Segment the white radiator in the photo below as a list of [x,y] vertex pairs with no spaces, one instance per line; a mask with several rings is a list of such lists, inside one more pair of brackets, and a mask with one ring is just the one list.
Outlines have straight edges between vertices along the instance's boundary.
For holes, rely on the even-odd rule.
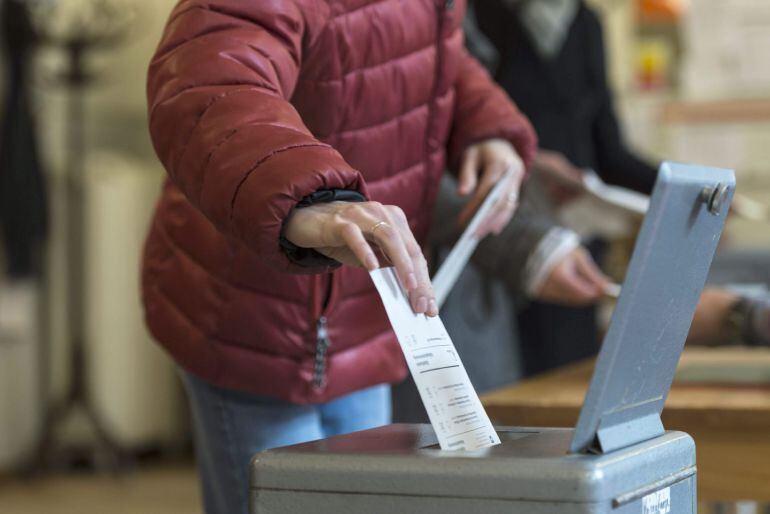
[[86,336],[89,365],[88,385],[96,409],[113,437],[126,447],[135,448],[178,441],[184,426],[184,400],[172,362],[151,339],[144,325],[139,290],[140,257],[149,222],[160,187],[162,172],[157,165],[132,162],[113,154],[98,154],[88,160],[85,186],[86,204],[86,242],[85,246],[86,272]]

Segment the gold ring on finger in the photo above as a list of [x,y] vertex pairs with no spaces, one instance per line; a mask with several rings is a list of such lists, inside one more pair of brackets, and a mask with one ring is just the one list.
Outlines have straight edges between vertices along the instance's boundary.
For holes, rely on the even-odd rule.
[[370,236],[374,238],[376,230],[382,227],[387,226],[389,224],[385,221],[380,221],[373,225],[369,231]]

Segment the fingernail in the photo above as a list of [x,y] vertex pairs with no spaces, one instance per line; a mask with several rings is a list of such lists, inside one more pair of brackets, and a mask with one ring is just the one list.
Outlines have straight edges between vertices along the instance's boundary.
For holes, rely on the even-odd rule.
[[422,296],[417,300],[416,305],[416,310],[418,313],[422,313],[426,312],[428,304],[428,302],[426,298]]
[[369,255],[366,259],[366,264],[368,268],[368,269],[373,270],[378,268],[379,267],[379,263],[375,255]]
[[417,285],[418,286],[416,277],[414,273],[409,273],[407,277],[407,289],[411,290],[417,288]]
[[429,313],[431,316],[435,316],[438,314],[438,310],[437,305],[435,299],[431,299],[429,302]]

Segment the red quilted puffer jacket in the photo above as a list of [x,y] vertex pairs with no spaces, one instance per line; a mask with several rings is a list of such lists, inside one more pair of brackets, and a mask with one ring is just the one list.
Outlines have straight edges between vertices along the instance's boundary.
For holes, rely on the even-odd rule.
[[494,136],[509,139],[527,162],[537,146],[531,126],[463,47],[464,0],[182,0],[174,9],[149,69],[148,92],[151,136],[158,155],[168,173],[145,248],[142,284],[147,323],[155,337],[185,369],[216,385],[303,403],[320,403],[358,389],[403,378],[407,369],[368,273],[351,267],[302,269],[288,259],[279,242],[283,220],[303,197],[322,189],[354,189],[370,199],[403,208],[418,239],[425,236],[440,175],[469,144]]

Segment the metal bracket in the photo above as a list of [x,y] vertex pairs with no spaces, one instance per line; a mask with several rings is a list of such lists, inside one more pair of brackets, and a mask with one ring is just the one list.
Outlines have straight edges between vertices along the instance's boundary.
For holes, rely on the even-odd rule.
[[621,422],[612,423],[608,417],[602,418],[599,425],[593,445],[586,450],[590,453],[605,454],[660,436],[665,431],[659,415],[655,412],[644,416]]

